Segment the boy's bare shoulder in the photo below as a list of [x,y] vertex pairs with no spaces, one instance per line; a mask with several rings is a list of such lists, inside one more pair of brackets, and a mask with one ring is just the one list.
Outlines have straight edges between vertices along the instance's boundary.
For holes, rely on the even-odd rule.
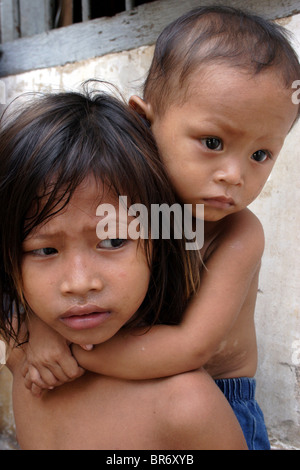
[[259,219],[250,209],[246,208],[246,209],[230,215],[224,219],[224,227],[226,228],[226,232],[231,236],[235,236],[238,235],[239,237],[248,235],[249,232],[254,234],[260,238],[264,238],[264,234],[263,227]]
[[263,227],[259,219],[253,212],[248,209],[245,209],[237,213],[230,215],[224,219],[219,235],[216,239],[216,246],[222,246],[229,247],[231,251],[236,254],[240,253],[244,256],[248,254],[256,258],[260,259],[263,253],[265,244],[265,240]]
[[241,211],[232,215],[233,220],[236,220],[236,223],[242,224],[242,225],[246,224],[251,226],[256,229],[263,230],[263,229],[262,225],[259,219],[250,209],[246,208]]

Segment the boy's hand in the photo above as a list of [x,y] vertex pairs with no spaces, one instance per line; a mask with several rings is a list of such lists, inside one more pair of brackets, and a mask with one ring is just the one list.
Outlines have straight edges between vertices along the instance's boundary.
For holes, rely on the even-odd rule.
[[29,336],[29,343],[24,347],[25,359],[23,364],[22,371],[25,381],[25,386],[36,396],[40,396],[44,389],[50,390],[65,383],[73,380],[83,375],[85,371],[78,364],[76,360],[72,355],[68,342],[54,330],[32,314],[28,322]]
[[50,349],[45,349],[38,354],[36,354],[30,344],[25,348],[26,358],[22,367],[22,371],[25,381],[25,386],[36,396],[40,396],[43,390],[50,390],[65,383],[76,379],[84,374],[85,370],[77,365],[79,364],[72,355],[69,346],[65,340]]

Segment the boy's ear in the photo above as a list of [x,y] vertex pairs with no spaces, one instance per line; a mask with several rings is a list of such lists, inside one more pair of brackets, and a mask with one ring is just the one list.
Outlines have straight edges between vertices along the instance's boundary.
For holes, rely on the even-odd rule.
[[141,98],[135,95],[132,95],[129,100],[129,104],[136,112],[142,116],[144,116],[152,125],[153,119],[153,112],[152,107],[150,103],[148,103]]

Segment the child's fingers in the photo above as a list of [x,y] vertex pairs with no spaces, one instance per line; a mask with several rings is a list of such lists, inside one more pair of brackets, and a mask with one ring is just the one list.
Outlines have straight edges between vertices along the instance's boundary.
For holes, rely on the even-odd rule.
[[[60,370],[59,366],[56,367],[56,370],[53,366],[51,369],[49,367],[41,366],[38,369],[39,375],[41,379],[41,382],[45,384],[47,388],[54,387],[60,385],[68,380],[64,373]],[[32,381],[38,385],[40,383],[34,380]]]
[[25,377],[27,375],[29,367],[29,365],[27,361],[24,361],[21,368],[21,372],[23,377]]
[[[51,364],[47,370],[45,369],[44,373],[45,381],[46,379],[49,384],[51,382],[45,377],[50,377],[51,374],[59,384],[65,383],[78,377],[79,375],[78,370],[77,372],[78,366],[76,366],[76,373],[71,370],[70,371],[67,367],[66,369],[63,364]],[[54,387],[57,383],[53,383]]]
[[67,378],[67,381],[71,381],[82,376],[85,372],[85,370],[79,366],[75,358],[70,354],[65,356],[64,360],[60,364],[61,369]]
[[85,350],[87,351],[91,351],[94,347],[95,346],[91,344],[83,345],[85,344],[80,344],[80,347]]
[[56,363],[46,366],[40,365],[38,368],[29,363],[26,360],[22,367],[22,374],[24,378],[26,387],[36,396],[40,396],[41,389],[45,389],[49,390],[80,377],[85,373],[85,370],[78,366],[77,362],[71,355],[61,364]]
[[76,379],[82,376],[85,371],[80,367],[79,367],[77,362],[70,354],[65,357],[63,361],[59,363],[54,362],[50,364],[44,365],[39,365],[38,369],[41,379],[49,386],[55,387],[62,384]]
[[31,389],[32,394],[36,397],[40,397],[43,391],[43,389],[38,386],[37,385],[33,383]]
[[49,388],[49,385],[43,381],[38,370],[34,367],[29,365],[28,370],[28,371],[24,378],[25,387],[29,389],[30,390],[32,389],[32,385],[35,384],[35,386],[44,389]]

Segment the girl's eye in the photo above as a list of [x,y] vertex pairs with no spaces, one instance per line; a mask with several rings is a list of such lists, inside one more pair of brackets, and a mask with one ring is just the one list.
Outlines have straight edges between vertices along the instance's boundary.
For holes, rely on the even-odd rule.
[[251,157],[253,160],[260,163],[266,161],[269,157],[270,159],[270,153],[266,151],[262,150],[257,150],[259,151],[254,152]]
[[101,241],[98,245],[98,247],[106,249],[116,249],[121,247],[126,243],[126,239],[121,239],[115,238],[117,239],[106,239]]
[[221,139],[213,137],[207,137],[209,138],[205,138],[201,139],[201,142],[207,149],[212,150],[219,151],[223,149],[223,144]]
[[45,248],[38,249],[36,250],[32,250],[32,254],[36,255],[37,256],[48,256],[56,254],[58,252],[55,248],[47,247]]

